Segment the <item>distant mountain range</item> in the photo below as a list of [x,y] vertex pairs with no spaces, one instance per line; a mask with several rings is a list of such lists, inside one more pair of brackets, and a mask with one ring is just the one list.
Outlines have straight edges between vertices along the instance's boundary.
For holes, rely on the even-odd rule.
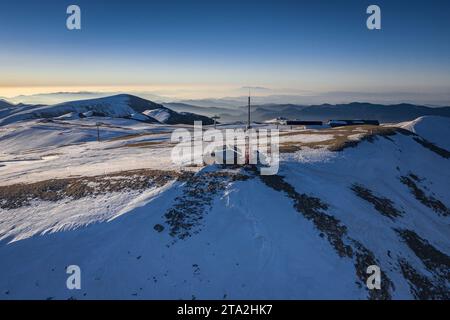
[[[334,104],[345,104],[357,101],[369,102],[373,104],[386,105],[402,104],[403,103],[433,107],[449,105],[450,99],[450,88],[444,88],[437,89],[432,92],[400,92],[396,91],[388,92],[353,92],[349,91],[329,92],[318,92],[304,91],[293,93],[282,93],[275,90],[258,90],[258,88],[250,88],[252,93],[252,103],[255,105],[278,104],[292,104],[306,106],[317,105],[321,105],[325,103]],[[213,107],[234,109],[247,103],[249,87],[241,88],[237,91],[228,92],[228,96],[193,99],[188,99],[181,97],[186,91],[179,92],[175,91],[165,93],[142,90],[128,92],[116,91],[68,91],[31,94],[27,94],[6,98],[0,96],[0,99],[5,99],[11,103],[38,104],[51,105],[70,101],[102,98],[119,94],[130,94],[159,103],[181,103],[201,107]],[[208,90],[204,92],[208,95]]]
[[[48,118],[59,117],[70,114],[74,116],[83,116],[89,111],[88,115],[129,118],[152,123],[181,124],[191,124],[195,121],[203,121],[203,124],[213,124],[211,117],[218,114],[220,122],[244,121],[247,116],[247,106],[234,104],[231,99],[229,105],[223,103],[223,100],[208,99],[200,100],[192,100],[192,102],[200,102],[201,105],[177,102],[165,103],[161,104],[132,95],[124,94],[111,96],[93,99],[79,100],[50,105],[35,105],[21,104],[15,105],[5,100],[0,100],[0,125],[22,120],[38,118]],[[383,123],[410,121],[422,116],[437,116],[450,117],[450,107],[432,107],[409,104],[401,104],[389,105],[354,102],[346,104],[299,105],[295,104],[264,104],[252,105],[252,121],[265,121],[280,117],[291,119],[326,121],[332,119],[366,119],[377,120]]]
[[208,116],[220,115],[231,116],[240,116],[242,113],[242,109],[238,107],[241,104],[238,104],[232,107],[225,107],[203,106],[193,105],[185,103],[171,102],[173,103],[163,103],[164,106],[178,112],[191,112],[201,114]]
[[[255,121],[264,121],[280,117],[284,117],[290,119],[313,120],[320,120],[324,121],[332,119],[369,119],[378,120],[381,122],[395,122],[410,121],[422,116],[439,116],[450,117],[450,107],[429,107],[410,104],[405,104],[387,105],[355,102],[347,104],[338,104],[334,105],[328,104],[306,106],[293,104],[274,104],[252,105],[252,119]],[[183,111],[193,112],[209,116],[216,114],[220,116],[222,121],[237,121],[246,119],[247,106],[241,106],[233,109],[229,108],[219,108],[217,107],[209,108],[180,103],[174,104],[164,104],[180,112]]]

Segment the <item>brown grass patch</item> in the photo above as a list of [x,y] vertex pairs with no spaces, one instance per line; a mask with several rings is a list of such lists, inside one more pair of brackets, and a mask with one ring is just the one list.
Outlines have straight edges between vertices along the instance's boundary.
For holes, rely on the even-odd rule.
[[67,198],[78,199],[90,196],[94,196],[111,192],[118,192],[128,190],[144,190],[153,186],[161,186],[174,179],[183,179],[186,174],[173,171],[167,171],[144,169],[139,169],[89,177],[75,177],[59,179],[53,179],[27,184],[23,183],[5,186],[0,186],[0,208],[5,209],[13,209],[28,205],[34,200],[51,201],[58,201]]
[[157,146],[161,146],[166,143],[162,141],[141,141],[143,142],[138,142],[134,143],[126,144],[120,147],[133,148],[131,147],[148,148]]
[[417,235],[414,231],[403,229],[396,229],[396,231],[406,243],[408,246],[423,263],[427,268],[432,273],[445,279],[450,279],[450,257],[440,251],[433,246],[426,240]]
[[139,141],[141,142],[129,143],[126,144],[107,148],[109,150],[113,149],[128,148],[164,148],[173,146],[174,144],[170,142],[164,141]]
[[410,291],[415,298],[421,300],[446,300],[450,299],[450,293],[446,286],[440,283],[435,283],[430,279],[417,271],[404,259],[400,259],[399,264],[403,275],[408,282],[410,287]]
[[414,140],[425,148],[429,150],[446,159],[449,159],[450,157],[450,152],[442,148],[441,148],[430,142],[429,141],[419,137],[413,137]]
[[379,196],[374,195],[372,191],[368,189],[361,185],[353,184],[351,190],[359,197],[368,202],[372,204],[377,211],[383,215],[393,220],[398,217],[402,217],[402,212],[395,207],[393,201],[387,198]]
[[168,131],[160,131],[158,132],[153,132],[137,133],[125,135],[120,136],[111,138],[106,141],[115,141],[128,140],[140,137],[147,136],[163,134],[171,133]]
[[228,183],[236,181],[243,181],[249,179],[250,176],[238,173],[227,171],[216,171],[214,172],[208,172],[204,173],[200,172],[195,175],[190,175],[184,180],[185,184],[181,195],[175,198],[174,204],[164,215],[166,225],[168,225],[169,235],[176,239],[185,239],[201,231],[201,227],[202,221],[217,194],[225,189]]
[[[355,267],[355,272],[360,284],[364,285],[367,278],[366,270],[369,265],[379,265],[373,253],[369,250],[360,242],[348,236],[347,227],[341,223],[338,219],[323,212],[328,209],[328,205],[318,198],[303,194],[298,193],[293,186],[286,182],[282,176],[260,176],[261,180],[268,186],[277,191],[284,192],[287,196],[293,200],[294,208],[307,219],[313,222],[314,226],[321,232],[321,236],[325,235],[330,244],[341,257],[346,257],[352,259]],[[391,299],[390,291],[393,287],[393,283],[383,271],[381,274],[383,286],[380,290],[368,290],[368,299],[381,300]]]
[[[291,153],[302,150],[304,148],[310,148],[314,149],[321,148],[326,148],[331,151],[338,152],[348,148],[353,148],[363,141],[374,142],[377,137],[383,137],[387,139],[391,139],[388,137],[397,134],[403,129],[392,127],[387,127],[367,125],[359,125],[355,126],[349,126],[330,129],[317,131],[308,132],[308,134],[334,135],[334,138],[329,140],[313,142],[290,142],[280,143],[280,153]],[[358,134],[362,136],[357,139],[350,138],[350,136]],[[285,134],[288,135],[299,135],[299,132]]]
[[62,155],[62,153],[49,153],[47,154],[41,155],[41,158],[47,157],[58,156]]
[[399,236],[405,241],[407,245],[422,262],[425,266],[432,276],[428,277],[420,273],[412,267],[409,263],[404,260],[400,260],[399,262],[403,275],[409,282],[411,293],[418,299],[446,299],[450,299],[450,290],[448,286],[450,279],[450,257],[440,251],[433,246],[426,240],[417,235],[414,231],[403,229],[395,229]]
[[414,195],[414,197],[424,205],[430,208],[437,213],[443,216],[450,216],[450,209],[446,207],[446,205],[439,200],[430,195],[429,197],[417,184],[422,181],[418,176],[413,174],[409,174],[408,176],[401,176],[400,181],[409,188],[410,192]]

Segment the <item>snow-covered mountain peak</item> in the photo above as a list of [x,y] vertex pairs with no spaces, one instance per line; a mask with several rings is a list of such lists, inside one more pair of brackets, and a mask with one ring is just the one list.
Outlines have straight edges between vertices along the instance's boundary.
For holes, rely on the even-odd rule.
[[[91,99],[70,101],[46,106],[26,106],[19,108],[10,108],[0,114],[0,125],[4,125],[20,121],[35,119],[40,119],[57,118],[68,114],[77,115],[84,117],[88,114],[92,116],[118,118],[125,118],[152,123],[157,123],[159,122],[173,124],[191,124],[196,120],[201,120],[206,124],[212,123],[212,120],[207,117],[194,114],[181,114],[167,108],[160,104],[129,94],[119,94],[113,96]],[[143,112],[152,113],[153,110],[160,110],[159,113],[165,112],[168,116],[159,118],[163,121],[159,121],[149,115],[144,114]]]

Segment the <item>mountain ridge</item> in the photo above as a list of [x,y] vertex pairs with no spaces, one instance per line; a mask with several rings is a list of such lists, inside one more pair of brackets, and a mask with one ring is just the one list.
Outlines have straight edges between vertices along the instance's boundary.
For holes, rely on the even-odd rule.
[[[332,119],[367,119],[378,120],[381,122],[398,122],[411,121],[422,116],[437,116],[450,117],[450,107],[435,107],[435,108],[419,105],[402,103],[404,104],[385,105],[362,102],[353,102],[346,104],[331,104],[309,105],[283,104],[274,104],[252,105],[252,118],[256,121],[264,121],[280,117],[305,120],[317,120],[326,121]],[[247,111],[247,106],[240,106],[235,109],[241,110],[239,114],[229,112],[218,114],[226,121],[235,121],[245,119]],[[197,112],[202,112],[197,109]]]
[[176,112],[157,103],[129,94],[118,94],[111,96],[91,99],[70,101],[51,105],[40,105],[36,106],[22,105],[22,108],[9,107],[7,112],[0,114],[0,125],[9,124],[18,121],[40,118],[55,118],[63,116],[67,114],[73,114],[76,116],[104,116],[116,118],[126,118],[153,123],[159,123],[159,121],[142,112],[160,109],[166,110],[170,115],[166,123],[175,124],[189,124],[196,120],[201,120],[208,124],[213,123],[212,120],[204,116],[193,114],[184,114]]
[[[106,110],[108,115],[123,117],[130,117],[135,113],[139,113],[139,118],[148,117],[148,121],[153,122],[150,116],[140,115],[144,112],[158,109],[167,110],[169,116],[166,124],[175,124],[179,123],[188,124],[195,120],[202,120],[206,125],[214,122],[208,118],[216,115],[220,116],[222,122],[240,121],[247,118],[247,105],[237,105],[233,107],[230,103],[225,107],[217,107],[214,103],[209,107],[207,102],[216,100],[204,100],[205,104],[196,105],[180,102],[157,103],[131,94],[119,94],[111,96],[91,99],[69,101],[51,105],[34,105],[20,104],[14,105],[5,100],[0,100],[0,125],[22,118],[45,117],[61,116],[65,113],[95,111],[100,114]],[[269,103],[252,105],[252,120],[257,121],[264,121],[280,117],[292,119],[327,121],[331,119],[368,119],[377,120],[384,123],[410,121],[423,116],[433,116],[450,117],[450,106],[432,107],[407,103],[391,104],[387,105],[367,102],[353,102],[343,104],[331,104],[327,103],[314,105],[286,104]],[[109,108],[115,103],[116,108]]]

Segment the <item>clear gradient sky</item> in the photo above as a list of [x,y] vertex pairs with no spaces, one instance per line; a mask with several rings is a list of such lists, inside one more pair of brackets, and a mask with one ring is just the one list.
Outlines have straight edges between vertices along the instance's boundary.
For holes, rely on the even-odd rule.
[[[39,92],[86,90],[149,90],[157,93],[182,97],[204,97],[233,95],[244,86],[258,86],[272,94],[301,94],[305,92],[405,92],[430,94],[450,92],[450,1],[400,0],[382,0],[256,1],[177,0],[149,1],[80,0],[66,1],[0,0],[0,97]],[[70,31],[66,29],[66,7],[71,4],[80,5],[82,13],[82,31]],[[369,31],[366,27],[366,7],[371,4],[380,5],[382,12],[382,31]]]

